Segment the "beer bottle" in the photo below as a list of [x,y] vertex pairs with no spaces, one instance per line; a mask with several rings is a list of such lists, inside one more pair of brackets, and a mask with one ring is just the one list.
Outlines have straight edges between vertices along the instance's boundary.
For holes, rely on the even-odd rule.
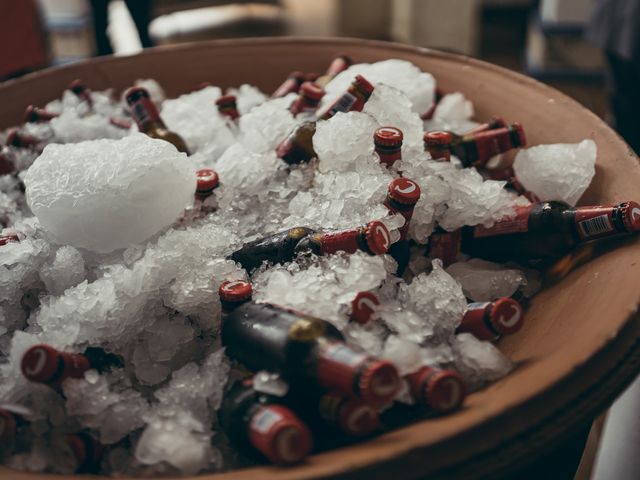
[[363,325],[367,323],[375,311],[376,307],[380,305],[380,299],[375,293],[367,291],[361,291],[356,294],[350,305],[350,321]]
[[311,82],[305,82],[301,85],[298,98],[293,102],[290,108],[291,113],[295,116],[302,113],[306,115],[313,115],[325,93],[323,89],[317,85]]
[[340,73],[350,67],[353,63],[352,59],[348,56],[344,54],[337,54],[334,58],[330,64],[326,72],[315,80],[316,84],[323,88]]
[[240,115],[237,108],[237,100],[235,95],[227,95],[219,97],[216,101],[216,105],[220,114],[234,122],[238,119]]
[[329,322],[270,304],[258,304],[249,302],[240,306],[228,315],[222,326],[221,339],[228,355],[252,370],[264,369],[281,374],[292,385],[316,387],[357,398],[377,407],[387,404],[395,395],[399,386],[398,374],[394,364],[371,356],[346,344],[340,331]]
[[274,403],[272,397],[260,394],[253,389],[250,382],[236,382],[226,395],[218,414],[221,426],[233,442],[241,448],[248,449],[252,447],[274,464],[293,464],[302,460],[311,452],[313,441],[312,436],[307,426],[288,407]]
[[159,114],[158,109],[152,101],[147,90],[141,87],[132,87],[127,90],[125,96],[126,100],[131,109],[131,113],[140,131],[153,138],[164,140],[174,145],[180,151],[189,155],[189,151],[184,141],[178,134],[167,129]]
[[429,131],[424,134],[424,146],[434,160],[449,161],[451,155],[458,156],[464,167],[483,166],[494,156],[512,149],[526,146],[526,139],[522,125],[516,122],[507,127],[485,130],[475,133],[460,135],[444,131]]
[[290,73],[284,82],[275,90],[271,96],[271,98],[279,98],[284,97],[290,93],[297,93],[300,87],[304,81],[304,73],[299,71],[295,71]]
[[455,333],[470,333],[481,340],[492,340],[502,335],[510,335],[515,333],[521,329],[524,319],[524,310],[521,304],[512,298],[504,297],[491,302],[475,303],[468,304],[467,309]]
[[79,79],[75,79],[77,80],[72,81],[67,88],[73,93],[82,101],[86,103],[89,112],[93,111],[94,104],[91,93],[92,94],[91,90]]
[[98,473],[100,469],[100,465],[105,448],[102,444],[85,432],[67,435],[65,437],[65,442],[70,449],[76,461],[77,465],[75,473]]
[[30,105],[25,109],[24,120],[25,123],[44,123],[49,121],[54,118],[58,117],[60,115],[57,113],[51,112],[45,109],[40,108]]
[[219,185],[219,178],[217,173],[212,169],[204,168],[196,171],[197,180],[196,191],[196,197],[198,200],[203,201],[210,196]]
[[100,348],[88,347],[82,354],[59,351],[45,343],[30,347],[24,354],[21,363],[21,369],[24,376],[31,381],[46,384],[55,388],[59,387],[66,378],[82,378],[85,372],[90,369],[95,369],[101,372],[114,368],[123,366],[122,358],[107,352]]
[[486,228],[480,225],[463,229],[462,242],[462,251],[476,257],[498,262],[515,261],[526,261],[533,262],[558,258],[570,252],[580,245],[590,241],[640,231],[640,204],[632,201],[622,203],[616,206],[594,206],[572,207],[563,202],[553,201],[517,207],[512,217],[496,222],[492,227]]
[[20,242],[20,237],[16,234],[6,234],[4,235],[0,235],[0,246],[3,246],[9,243],[18,242]]
[[[280,143],[276,149],[276,155],[288,164],[297,164],[307,162],[318,155],[313,149],[313,139],[316,129],[316,121],[308,121],[299,125]],[[357,75],[355,79],[346,92],[319,117],[324,120],[331,118],[336,112],[361,111],[373,91],[374,87],[361,75]]]
[[21,132],[19,128],[15,127],[10,129],[9,128],[5,142],[5,146],[18,148],[29,149],[36,151],[41,151],[43,148],[43,140],[29,134]]
[[235,280],[233,281],[225,281],[220,284],[218,293],[220,298],[223,313],[227,314],[231,312],[241,305],[251,300],[253,291],[251,283],[241,280]]
[[368,253],[376,255],[386,253],[390,242],[389,233],[384,224],[378,221],[372,221],[368,225],[353,229],[318,233],[314,230],[306,227],[297,227],[281,232],[244,244],[240,249],[233,252],[230,258],[239,263],[249,272],[260,266],[265,261],[271,264],[283,263],[293,260],[297,254],[313,253],[317,255],[326,255],[342,251],[353,253],[357,250],[362,250]]
[[0,176],[9,174],[13,173],[16,169],[14,161],[12,156],[6,148],[0,147]]
[[502,118],[498,116],[492,116],[488,121],[481,124],[471,129],[462,135],[472,135],[490,130],[501,128],[505,128],[508,126]]
[[438,105],[440,101],[446,94],[440,87],[436,87],[434,94],[434,102],[425,113],[421,115],[421,120],[431,120]]
[[426,255],[433,259],[439,259],[442,261],[444,268],[456,262],[456,259],[460,252],[461,235],[462,233],[461,229],[451,232],[445,231],[439,227],[430,235]]
[[401,130],[394,127],[389,126],[378,128],[374,133],[373,138],[375,151],[379,158],[381,164],[389,168],[397,161],[401,159],[401,149],[403,142],[403,134]]
[[397,274],[402,276],[408,264],[410,255],[410,243],[407,238],[410,220],[411,220],[415,206],[419,199],[421,194],[420,186],[413,181],[404,177],[400,177],[391,181],[388,187],[388,192],[384,204],[391,214],[400,214],[404,217],[405,221],[404,225],[399,229],[400,239],[391,245],[389,252],[398,264]]
[[485,176],[493,180],[506,181],[505,187],[523,196],[533,203],[537,203],[541,201],[539,197],[532,192],[528,191],[521,183],[515,175],[514,169],[511,167],[500,169],[483,169],[482,172]]
[[452,370],[443,370],[427,366],[423,366],[418,370],[404,377],[409,385],[410,393],[416,403],[428,408],[429,410],[440,413],[454,410],[460,407],[466,395],[464,383],[462,377],[456,372]]

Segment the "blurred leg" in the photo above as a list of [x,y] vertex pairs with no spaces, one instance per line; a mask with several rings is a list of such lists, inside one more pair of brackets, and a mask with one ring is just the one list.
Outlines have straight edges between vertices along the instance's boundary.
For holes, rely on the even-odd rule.
[[143,48],[147,48],[153,46],[152,42],[149,35],[148,29],[151,18],[151,0],[124,0],[129,10],[137,28]]
[[108,8],[109,0],[91,0],[91,5],[92,9],[94,30],[97,51],[97,55],[108,55],[113,53],[111,45],[106,32],[108,21]]
[[607,56],[609,66],[608,77],[608,84],[611,106],[615,119],[617,131],[638,154],[640,154],[640,123],[637,118],[640,107],[640,66],[624,59],[613,53],[609,52]]

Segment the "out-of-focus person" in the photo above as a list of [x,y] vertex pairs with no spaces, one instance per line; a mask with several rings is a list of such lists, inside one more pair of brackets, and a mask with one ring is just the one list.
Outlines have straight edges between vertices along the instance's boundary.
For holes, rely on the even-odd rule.
[[[94,27],[96,42],[97,56],[113,54],[112,46],[107,35],[108,15],[108,8],[110,0],[91,0],[93,15]],[[143,48],[151,47],[153,44],[148,33],[148,29],[151,18],[151,0],[125,0],[126,5],[130,12],[137,29]]]
[[640,0],[595,0],[593,13],[587,31],[587,37],[593,41],[602,48],[608,61],[607,85],[612,111],[615,118],[615,126],[618,132],[636,152],[640,154],[640,122],[638,116],[640,109]]

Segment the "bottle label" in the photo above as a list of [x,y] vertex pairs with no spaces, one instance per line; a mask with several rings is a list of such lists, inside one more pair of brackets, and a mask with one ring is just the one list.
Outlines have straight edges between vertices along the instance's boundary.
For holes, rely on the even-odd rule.
[[515,212],[515,216],[502,220],[498,221],[491,227],[486,227],[479,225],[474,228],[473,234],[474,238],[479,238],[495,236],[515,233],[528,232],[528,221],[533,205],[521,207],[516,207]]
[[339,112],[349,112],[353,107],[356,103],[357,97],[350,92],[346,92],[340,97],[336,101],[323,116],[323,119],[328,119],[332,117]]
[[346,345],[340,343],[329,346],[325,352],[326,357],[338,363],[354,367],[359,365],[366,360],[367,356],[366,354],[354,351],[353,349]]
[[583,240],[589,240],[609,235],[612,233],[617,233],[617,229],[613,225],[613,213],[616,207],[606,206],[594,206],[592,207],[584,207],[576,209],[575,220],[578,232],[580,236]]
[[252,417],[250,426],[251,430],[264,434],[268,433],[273,426],[279,421],[283,419],[282,415],[278,412],[272,409],[266,407],[261,409]]

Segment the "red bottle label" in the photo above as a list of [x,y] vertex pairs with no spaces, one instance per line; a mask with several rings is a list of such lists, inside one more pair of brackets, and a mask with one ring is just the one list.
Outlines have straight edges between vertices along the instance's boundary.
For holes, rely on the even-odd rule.
[[346,230],[348,231],[343,231],[323,233],[320,238],[321,254],[324,255],[335,253],[339,251],[343,251],[347,253],[355,253],[358,249],[358,244],[357,240],[358,234],[358,230]]
[[577,229],[580,236],[583,240],[589,240],[610,235],[618,232],[613,223],[613,213],[616,207],[606,206],[592,206],[588,207],[581,207],[576,209],[575,220]]
[[516,207],[514,216],[497,222],[493,226],[488,228],[481,225],[475,226],[473,234],[474,238],[481,238],[515,233],[528,232],[528,221],[533,205],[528,206],[520,207]]
[[332,117],[339,112],[348,112],[353,110],[358,111],[362,110],[363,105],[358,107],[357,103],[358,99],[356,96],[349,92],[345,92],[342,96],[338,98],[334,104],[329,108],[322,118],[326,120]]

